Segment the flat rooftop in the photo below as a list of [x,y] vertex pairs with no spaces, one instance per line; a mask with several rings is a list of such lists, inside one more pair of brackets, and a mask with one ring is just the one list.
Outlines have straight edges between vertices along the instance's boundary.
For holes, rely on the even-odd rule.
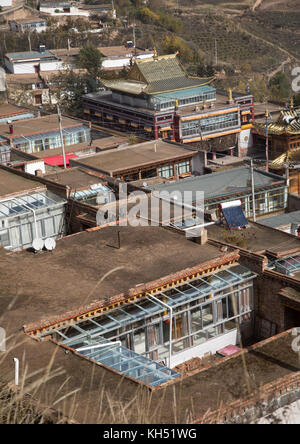
[[29,111],[28,109],[22,108],[15,105],[9,104],[0,104],[0,118],[8,117],[11,116],[19,114],[28,113]]
[[296,224],[300,224],[300,210],[296,211],[295,211],[288,213],[286,213],[279,215],[259,220],[259,223],[267,226],[276,228],[281,226],[290,224],[294,223]]
[[216,100],[211,102],[207,102],[205,106],[205,109],[202,109],[202,104],[196,105],[192,105],[181,107],[179,108],[178,113],[182,116],[190,114],[202,114],[213,113],[214,110],[218,110],[226,108],[238,109],[238,105],[234,103],[229,105],[227,97],[220,94],[216,94]]
[[7,83],[16,84],[25,84],[41,83],[41,81],[38,74],[37,73],[35,74],[6,74],[6,81]]
[[273,118],[279,115],[279,114],[283,107],[282,105],[277,105],[269,102],[267,103],[254,102],[254,111],[256,120],[264,122],[266,109],[268,109],[269,112]]
[[261,222],[259,219],[258,223],[249,222],[249,227],[242,230],[229,230],[227,227],[218,225],[211,225],[207,227],[209,238],[229,244],[258,253],[265,253],[266,251],[276,257],[288,254],[288,252],[300,249],[300,238],[295,237],[283,232],[260,224]]
[[[203,191],[205,200],[208,199],[216,198],[242,192],[251,192],[251,186],[249,182],[250,178],[250,167],[246,166],[233,168],[218,172],[199,176],[194,176],[187,178],[178,180],[167,184],[159,185],[152,187],[154,189],[167,191],[171,193],[177,191],[181,192],[188,191],[196,192],[197,191]],[[285,179],[280,176],[257,169],[254,169],[254,178],[255,190],[261,187],[270,186],[277,183],[283,183]]]
[[0,200],[7,196],[7,197],[32,191],[37,191],[37,189],[45,189],[44,185],[36,181],[31,180],[18,175],[14,173],[1,168],[0,165]]
[[[88,142],[84,142],[77,144],[65,146],[65,153],[67,154],[78,153],[98,148],[102,150],[108,149],[112,149],[117,148],[120,144],[128,142],[126,137],[113,136],[109,136],[107,133],[103,133],[103,138],[97,139],[93,139],[92,143]],[[50,149],[31,154],[32,157],[38,159],[43,159],[49,157],[53,157],[62,155],[62,148],[56,148],[54,149]]]
[[[14,138],[22,136],[37,134],[47,133],[53,131],[58,131],[59,129],[58,117],[55,113],[47,116],[31,118],[31,119],[18,120],[13,123],[13,134],[9,134],[9,128],[7,124],[0,124],[0,136],[10,138]],[[73,119],[66,117],[62,117],[62,125],[63,129],[82,126],[85,124],[82,121]]]
[[[63,314],[96,301],[112,297],[137,286],[217,258],[226,258],[228,254],[221,252],[219,248],[209,244],[201,246],[188,240],[181,234],[159,227],[132,227],[108,227],[98,230],[83,232],[58,240],[56,249],[50,253],[34,254],[26,251],[10,254],[0,248],[0,273],[1,277],[0,296],[0,315],[6,313],[1,326],[15,331],[21,328],[24,324]],[[18,297],[14,304],[13,310],[6,312],[16,293],[16,284]],[[121,249],[115,248],[118,244],[117,231],[120,231]],[[113,274],[100,283],[99,280],[109,271]],[[14,277],[17,269],[17,285]]]
[[88,170],[82,169],[78,167],[69,168],[64,170],[58,171],[55,173],[50,173],[43,176],[44,178],[53,182],[58,183],[62,185],[69,186],[73,190],[79,191],[90,187],[91,185],[101,183],[107,183],[102,179],[98,177],[93,174],[89,174]]
[[[59,412],[70,415],[69,419],[82,423],[98,423],[105,424],[124,423],[135,424],[139,423],[156,424],[182,424],[195,420],[210,411],[216,410],[228,403],[247,398],[250,393],[262,393],[263,386],[274,382],[280,378],[295,376],[300,369],[298,355],[293,351],[291,344],[295,338],[289,331],[250,348],[244,355],[244,362],[241,354],[217,362],[206,369],[199,371],[151,393],[147,389],[137,385],[132,381],[100,366],[95,367],[93,363],[79,357],[70,352],[66,354],[64,349],[48,341],[38,342],[19,333],[14,339],[17,346],[6,353],[1,365],[4,380],[12,381],[14,377],[14,369],[11,363],[14,357],[19,356],[21,369],[26,365],[28,377],[27,384],[36,383],[37,375],[41,377],[46,373],[46,369],[51,362],[50,376],[59,369],[59,374],[40,386],[33,396],[43,405],[51,406],[60,398],[61,402],[56,402],[55,407]],[[112,405],[116,406],[115,410],[110,409]],[[174,405],[176,399],[176,410]]]
[[225,156],[218,157],[215,159],[209,159],[207,160],[208,166],[215,167],[219,167],[228,166],[241,163],[246,161],[250,158],[249,157],[245,157],[241,158],[236,156],[224,155]]
[[[177,112],[181,117],[195,114],[196,115],[206,114],[223,109],[237,109],[239,105],[235,104],[228,104],[226,96],[218,95],[217,93],[216,100],[211,102],[207,102],[204,109],[202,109],[202,103],[185,106],[181,106],[177,111]],[[119,85],[117,87],[126,92],[127,90],[134,94],[140,94],[143,90],[146,84],[142,82],[133,81],[129,79],[120,79],[118,83],[118,79],[113,81],[115,85]],[[103,92],[98,92],[86,94],[85,97],[88,99],[96,100],[100,100],[101,102],[109,104],[113,103],[117,104],[119,108],[125,108],[123,109],[133,108],[129,105],[123,104],[113,101],[112,94],[108,91]],[[148,114],[155,114],[159,112],[152,109],[141,107],[136,107],[140,110],[144,111]],[[109,88],[110,83],[107,80],[107,87]],[[171,111],[169,110],[165,110],[166,113]],[[170,95],[172,93],[167,93]]]
[[38,59],[36,60],[43,59],[49,59],[53,60],[57,58],[55,56],[51,51],[47,50],[43,51],[45,52],[35,51],[15,52],[5,54],[5,57],[11,60],[12,62],[16,61]]
[[[131,57],[134,53],[134,48],[128,48],[125,46],[111,46],[107,47],[99,47],[97,48],[104,57],[110,58],[113,57]],[[76,57],[79,53],[81,49],[80,47],[73,47],[69,49],[65,48],[52,50],[50,51],[57,57]],[[148,50],[142,50],[136,47],[137,51],[137,55],[142,54],[152,54],[152,51]],[[98,7],[98,5],[83,5],[88,9]]]
[[[10,20],[13,22],[15,22],[19,24],[36,23],[45,23],[48,21],[44,18],[38,17],[31,16],[33,17],[30,17],[22,19]],[[52,50],[51,52],[53,52]]]
[[82,159],[78,160],[79,159],[74,160],[74,164],[79,163],[80,165],[98,169],[104,172],[111,174],[140,167],[178,159],[185,157],[191,157],[197,154],[197,152],[185,149],[185,148],[159,140],[160,141],[151,141],[118,149]]

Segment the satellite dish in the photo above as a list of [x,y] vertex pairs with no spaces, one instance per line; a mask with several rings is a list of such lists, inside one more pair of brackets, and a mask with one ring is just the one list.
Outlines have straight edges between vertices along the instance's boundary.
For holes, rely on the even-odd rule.
[[35,238],[33,241],[32,246],[35,251],[40,251],[42,250],[44,246],[44,242],[43,240],[39,238]]
[[49,251],[51,251],[55,249],[56,247],[56,243],[55,239],[51,238],[47,238],[45,241],[45,248]]

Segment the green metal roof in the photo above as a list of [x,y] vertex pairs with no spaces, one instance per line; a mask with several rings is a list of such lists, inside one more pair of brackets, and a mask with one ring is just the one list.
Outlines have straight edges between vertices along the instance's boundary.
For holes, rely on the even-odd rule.
[[199,86],[180,90],[174,91],[170,91],[153,95],[153,98],[160,100],[177,99],[199,95],[201,95],[206,92],[212,92],[216,91],[216,89],[208,85],[201,85],[203,86]]

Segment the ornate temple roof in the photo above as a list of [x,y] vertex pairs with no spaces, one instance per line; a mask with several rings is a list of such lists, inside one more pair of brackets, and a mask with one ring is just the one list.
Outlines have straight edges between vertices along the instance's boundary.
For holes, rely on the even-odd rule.
[[[281,135],[285,134],[290,135],[295,135],[300,134],[300,108],[292,108],[290,109],[282,110],[276,122],[269,122],[268,126],[268,130],[269,134],[277,135]],[[255,123],[255,127],[257,130],[265,133],[266,129],[266,123]]]
[[158,56],[154,55],[154,57],[140,60],[137,60],[129,72],[126,79],[107,80],[103,80],[103,84],[109,88],[133,94],[139,94],[143,92],[150,94],[154,94],[171,91],[206,85],[210,83],[214,78],[201,78],[188,76],[178,59],[176,54],[172,54],[170,55]]
[[284,153],[279,156],[271,162],[269,164],[269,168],[274,169],[279,169],[283,168],[284,164],[294,165],[300,163],[300,148],[295,148]]

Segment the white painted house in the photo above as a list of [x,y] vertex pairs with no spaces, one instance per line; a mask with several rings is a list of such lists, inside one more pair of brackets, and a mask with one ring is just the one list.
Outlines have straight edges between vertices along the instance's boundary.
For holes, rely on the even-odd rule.
[[0,6],[3,7],[11,7],[12,5],[12,0],[0,0]]
[[8,71],[13,74],[30,74],[39,73],[45,71],[54,71],[63,70],[67,68],[66,64],[57,57],[50,51],[46,50],[45,46],[40,46],[40,51],[32,51],[16,53],[7,53],[4,58],[5,65]]
[[89,17],[90,13],[78,8],[75,2],[68,1],[52,0],[40,0],[39,11],[45,13],[49,14],[52,16],[78,16]]
[[13,20],[9,21],[9,25],[12,32],[13,31],[23,33],[26,31],[35,31],[39,33],[40,32],[46,31],[47,27],[47,21],[43,19],[34,17],[36,18],[29,18],[25,19]]

